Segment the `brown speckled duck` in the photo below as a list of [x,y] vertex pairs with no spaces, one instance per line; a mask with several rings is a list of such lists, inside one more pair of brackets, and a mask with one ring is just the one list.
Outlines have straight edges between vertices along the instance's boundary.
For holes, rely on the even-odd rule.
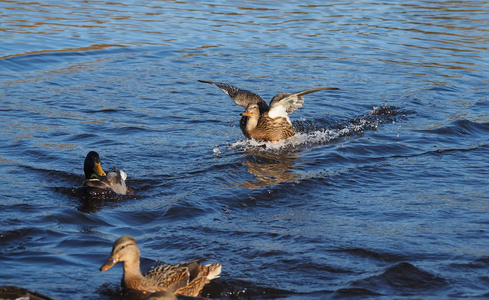
[[338,90],[338,88],[330,87],[325,87],[310,89],[291,94],[281,93],[274,96],[269,105],[258,95],[249,91],[240,89],[234,86],[228,84],[202,80],[199,82],[214,84],[230,97],[235,103],[246,108],[245,112],[241,113],[240,127],[246,137],[266,141],[277,141],[294,136],[296,132],[291,123],[288,114],[301,107],[304,102],[304,95],[323,90]]
[[153,269],[142,276],[140,268],[140,253],[134,238],[128,235],[124,235],[114,242],[111,254],[108,260],[99,270],[106,271],[119,261],[123,263],[123,267],[122,286],[128,289],[152,293],[160,291],[169,291],[175,294],[194,297],[198,296],[205,284],[218,277],[221,271],[221,266],[218,262],[208,265],[203,265],[199,263],[203,258],[174,265],[163,265]]
[[84,164],[85,182],[83,184],[84,186],[92,189],[97,191],[96,194],[102,194],[111,191],[115,192],[115,193],[124,195],[133,192],[127,188],[125,181],[127,177],[126,173],[121,170],[117,170],[115,167],[111,170],[105,173],[101,167],[100,157],[98,153],[94,151],[90,151],[87,155],[85,159]]

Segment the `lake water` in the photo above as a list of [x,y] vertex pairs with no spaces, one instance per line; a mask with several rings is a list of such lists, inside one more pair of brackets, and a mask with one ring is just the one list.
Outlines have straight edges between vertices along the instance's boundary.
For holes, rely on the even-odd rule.
[[[298,1],[62,1],[56,0],[29,2],[0,0],[0,175],[2,186],[0,190],[0,285],[20,285],[58,299],[113,299],[133,297],[120,292],[121,265],[99,273],[117,237],[130,233],[138,242],[145,271],[157,261],[174,263],[210,255],[223,266],[221,277],[205,288],[202,295],[213,298],[286,299],[351,298],[481,298],[489,296],[489,1],[464,1]],[[294,92],[321,86],[339,87],[339,91],[321,91],[306,96],[303,108],[289,115],[300,134],[289,141],[264,145],[244,139],[238,124],[242,109],[215,86],[199,83],[198,79],[229,83],[258,93],[267,101],[280,92]],[[83,160],[90,150],[99,152],[104,170],[116,166],[128,173],[128,185],[136,191],[134,196],[99,199],[82,198],[77,189],[84,181]]]

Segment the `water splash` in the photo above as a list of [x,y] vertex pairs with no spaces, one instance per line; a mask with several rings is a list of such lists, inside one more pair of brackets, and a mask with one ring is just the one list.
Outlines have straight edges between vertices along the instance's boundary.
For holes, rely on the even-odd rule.
[[[362,133],[367,130],[374,131],[378,129],[381,124],[394,123],[400,118],[404,118],[407,113],[402,111],[395,107],[384,104],[376,107],[366,114],[353,119],[337,121],[331,120],[294,121],[294,126],[298,132],[297,135],[287,139],[275,142],[265,142],[252,139],[246,139],[240,140],[229,145],[229,149],[242,149],[246,151],[285,152],[296,151],[302,148],[312,145],[318,145],[330,143],[340,138]],[[222,153],[218,145],[212,150],[217,157]]]

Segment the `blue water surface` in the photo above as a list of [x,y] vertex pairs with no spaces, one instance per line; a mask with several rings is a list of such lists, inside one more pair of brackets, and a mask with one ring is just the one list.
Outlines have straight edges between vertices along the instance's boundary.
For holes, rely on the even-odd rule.
[[[202,297],[255,299],[382,298],[483,298],[489,296],[489,230],[489,72],[489,2],[485,1],[290,1],[52,1],[37,2],[0,1],[0,177],[2,185],[0,192],[0,285],[19,285],[57,299],[134,299],[120,288],[121,265],[102,273],[98,270],[109,256],[113,241],[128,233],[138,241],[144,272],[157,261],[175,263],[208,255],[222,264],[222,275],[203,290]],[[291,140],[274,144],[246,140],[239,127],[239,114],[244,111],[216,86],[200,83],[198,79],[229,83],[258,93],[267,101],[276,94],[323,86],[339,87],[338,91],[320,91],[306,96],[303,108],[289,115],[299,134]],[[90,200],[77,192],[84,180],[83,159],[91,150],[99,152],[104,170],[116,166],[128,173],[128,183],[136,195]]]

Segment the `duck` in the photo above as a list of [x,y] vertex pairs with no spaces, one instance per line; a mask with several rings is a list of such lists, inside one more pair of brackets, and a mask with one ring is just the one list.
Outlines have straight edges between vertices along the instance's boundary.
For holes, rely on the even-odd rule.
[[101,163],[100,158],[98,153],[94,151],[90,151],[87,155],[84,161],[84,165],[85,181],[83,184],[83,186],[87,187],[94,191],[98,194],[103,194],[112,191],[118,194],[127,195],[130,191],[127,187],[125,181],[127,179],[127,175],[124,171],[114,168],[106,173],[104,171],[101,167]]
[[221,270],[221,264],[216,263],[205,265],[199,263],[207,258],[201,258],[173,265],[159,265],[143,275],[140,269],[140,253],[135,239],[129,235],[123,235],[114,242],[111,254],[107,261],[100,269],[100,271],[106,271],[119,262],[123,262],[123,274],[121,284],[124,288],[145,293],[154,293],[162,291],[172,292],[176,295],[194,297],[198,297],[204,286],[212,280],[219,277]]
[[295,136],[297,133],[292,124],[288,115],[297,109],[301,108],[304,102],[304,95],[323,90],[339,90],[339,88],[333,87],[322,87],[304,90],[296,93],[280,93],[274,96],[268,105],[259,95],[250,91],[241,89],[235,86],[225,83],[216,82],[205,80],[197,80],[200,82],[216,85],[234,101],[238,105],[245,107],[246,110],[241,114],[240,127],[246,138],[270,142],[275,142]]
[[46,296],[35,291],[30,290],[26,288],[17,286],[0,286],[0,299],[19,299],[42,300],[53,300],[53,298]]

